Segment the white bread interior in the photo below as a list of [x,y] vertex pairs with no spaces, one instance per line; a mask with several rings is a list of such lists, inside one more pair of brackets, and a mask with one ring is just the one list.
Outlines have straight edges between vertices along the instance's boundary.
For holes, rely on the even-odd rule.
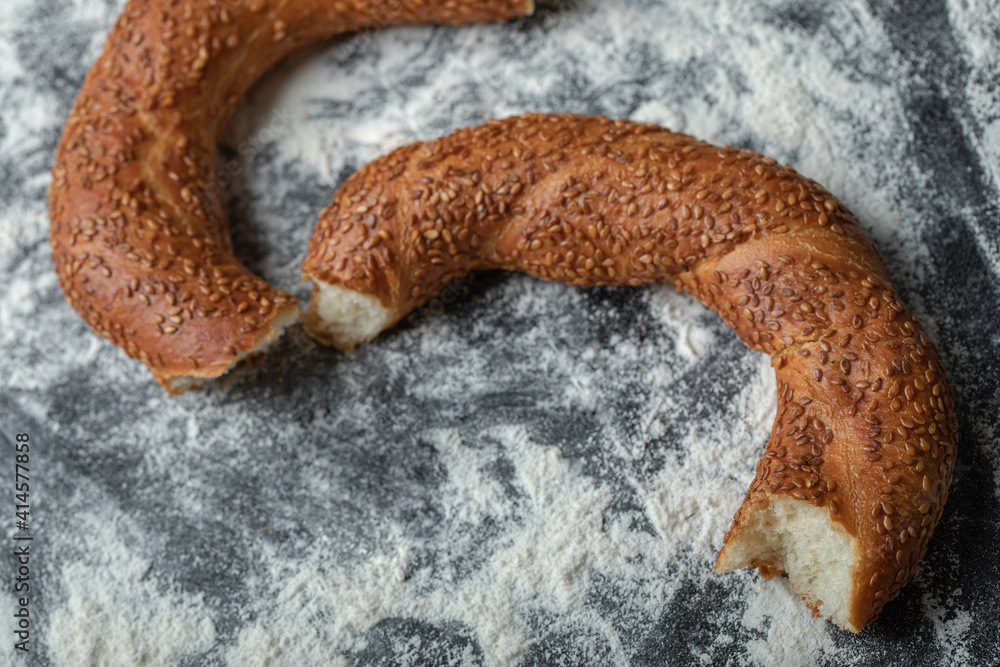
[[303,321],[309,333],[323,342],[345,351],[352,351],[359,345],[370,341],[394,322],[393,313],[390,309],[384,307],[375,296],[360,293],[335,285],[315,280],[311,303],[303,317]]
[[859,632],[850,621],[850,605],[854,584],[854,573],[860,560],[857,542],[836,522],[831,519],[828,509],[786,497],[773,497],[767,501],[756,504],[733,531],[720,553],[716,568],[717,572],[728,572],[744,567],[758,567],[765,579],[784,572],[804,602],[819,615],[852,632]]

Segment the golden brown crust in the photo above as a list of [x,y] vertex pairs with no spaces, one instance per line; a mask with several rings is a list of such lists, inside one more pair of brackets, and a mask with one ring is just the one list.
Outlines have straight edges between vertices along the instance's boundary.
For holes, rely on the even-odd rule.
[[749,347],[771,355],[778,382],[778,416],[748,494],[733,523],[735,531],[755,504],[782,495],[824,507],[864,551],[851,604],[850,623],[857,630],[869,623],[912,575],[943,508],[955,458],[956,424],[951,391],[936,351],[892,285],[876,249],[851,213],[819,185],[751,151],[717,147],[650,125],[571,115],[526,115],[463,130],[434,141],[404,147],[364,167],[347,181],[320,218],[303,269],[303,277],[375,296],[399,319],[431,297],[449,280],[474,269],[502,268],[576,285],[619,284],[670,281],[719,313]]
[[186,379],[217,377],[272,332],[270,325],[296,311],[295,299],[248,272],[233,254],[223,200],[212,174],[217,162],[216,142],[229,117],[253,82],[281,58],[308,43],[338,33],[402,23],[457,23],[504,20],[532,11],[530,0],[297,0],[232,0],[221,4],[199,0],[131,0],[117,20],[100,58],[90,71],[68,120],[56,156],[50,195],[52,255],[66,298],[95,330],[147,364],[158,381],[173,393],[185,390]]

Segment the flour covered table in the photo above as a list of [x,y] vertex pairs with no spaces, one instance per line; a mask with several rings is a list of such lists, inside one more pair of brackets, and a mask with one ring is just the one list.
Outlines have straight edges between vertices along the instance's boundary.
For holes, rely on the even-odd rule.
[[[937,345],[955,388],[960,432],[958,464],[949,502],[917,575],[875,624],[853,637],[810,615],[784,580],[712,573],[714,557],[775,417],[773,374],[764,357],[745,348],[715,315],[668,287],[576,289],[494,272],[460,280],[394,330],[350,356],[318,346],[296,326],[262,363],[179,399],[166,396],[140,365],[94,335],[62,299],[49,256],[46,189],[64,118],[122,3],[20,1],[0,10],[0,196],[7,205],[0,214],[0,420],[8,487],[0,610],[9,620],[17,610],[15,537],[31,534],[30,655],[16,654],[13,622],[0,627],[0,663],[41,665],[446,664],[952,664],[998,662],[1000,510],[999,372],[1000,156],[996,3],[924,3],[918,12],[856,2],[828,10],[805,3],[540,2],[535,15],[506,25],[392,28],[312,46],[266,76],[240,108],[225,138],[217,176],[229,207],[237,253],[253,271],[305,301],[298,270],[318,212],[352,171],[397,146],[524,111],[566,111],[653,122],[712,141],[766,153],[819,181],[854,211],[877,244],[898,287]],[[13,483],[16,434],[30,434],[30,529],[17,529]]]

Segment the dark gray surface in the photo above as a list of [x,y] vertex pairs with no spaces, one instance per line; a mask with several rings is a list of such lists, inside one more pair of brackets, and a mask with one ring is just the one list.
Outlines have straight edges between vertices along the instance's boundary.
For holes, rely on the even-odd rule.
[[[140,366],[95,336],[61,298],[48,255],[45,188],[61,123],[121,3],[109,3],[21,2],[0,11],[0,40],[9,64],[0,70],[0,202],[0,328],[0,433],[31,432],[36,493],[33,497],[35,649],[28,664],[53,664],[54,619],[69,608],[73,574],[115,566],[108,534],[150,564],[143,577],[166,595],[198,596],[217,633],[214,647],[183,659],[183,664],[222,664],[243,632],[281,607],[266,598],[290,575],[269,569],[273,563],[347,569],[406,543],[412,568],[427,568],[430,583],[450,567],[460,580],[479,570],[526,514],[459,525],[446,467],[430,433],[446,428],[487,462],[483,474],[504,489],[511,508],[526,505],[501,431],[518,427],[531,442],[554,446],[587,477],[612,491],[604,526],[624,517],[640,532],[653,533],[644,496],[693,434],[740,407],[735,399],[761,365],[715,317],[677,297],[661,297],[690,316],[711,343],[694,361],[677,353],[679,329],[664,325],[648,289],[571,290],[502,274],[477,275],[462,284],[454,301],[349,356],[316,346],[296,327],[259,368],[197,393],[169,399]],[[347,174],[393,145],[524,110],[559,110],[648,119],[660,109],[684,131],[769,153],[824,183],[859,215],[876,240],[903,296],[929,328],[955,387],[961,437],[957,473],[948,505],[918,575],[875,624],[857,638],[830,628],[825,649],[796,656],[748,651],[750,642],[768,637],[768,626],[748,627],[740,612],[763,584],[755,575],[705,576],[712,552],[685,556],[663,571],[673,587],[657,608],[634,583],[595,573],[581,606],[606,622],[605,630],[544,604],[523,615],[525,646],[513,658],[520,665],[684,664],[703,654],[715,665],[753,662],[893,664],[1000,663],[1000,467],[1000,340],[997,50],[983,52],[944,3],[850,5],[831,9],[793,2],[710,5],[632,1],[620,3],[542,1],[535,16],[500,28],[402,29],[313,48],[264,80],[238,117],[228,151],[269,123],[272,104],[296,117],[266,141],[228,191],[236,245],[250,267],[283,288],[297,290],[298,267],[316,213]],[[364,629],[342,654],[357,665],[488,662],[493,659],[469,619],[390,614]],[[782,62],[801,62],[803,116],[783,106],[763,114],[758,64],[742,62],[757,38],[781,42]],[[646,354],[623,354],[623,341],[640,341],[679,369],[670,386],[649,386]],[[353,82],[343,94],[304,94],[294,82],[319,75]],[[666,401],[666,431],[654,436],[641,427],[651,403]],[[294,146],[329,140],[328,160]],[[4,547],[0,575],[7,590],[15,562]],[[820,95],[825,78],[859,98]],[[750,467],[762,440],[741,444]],[[442,548],[457,536],[481,548]],[[5,536],[13,536],[12,509],[3,508]],[[575,377],[591,381],[584,391],[567,391]],[[820,118],[831,144],[816,143]],[[3,480],[14,464],[5,444]],[[995,3],[980,19],[996,21]],[[641,444],[643,456],[621,456]],[[686,39],[689,51],[666,43]]]

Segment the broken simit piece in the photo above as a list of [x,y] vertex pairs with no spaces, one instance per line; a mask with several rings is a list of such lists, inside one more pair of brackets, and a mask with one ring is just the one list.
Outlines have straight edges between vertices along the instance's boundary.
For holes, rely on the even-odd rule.
[[872,621],[914,573],[945,503],[954,465],[957,430],[951,390],[934,347],[894,289],[878,252],[850,212],[816,183],[754,152],[714,146],[652,125],[573,115],[525,115],[458,131],[441,139],[403,147],[365,166],[344,184],[322,215],[310,244],[302,275],[315,283],[303,324],[317,340],[348,350],[374,337],[435,295],[449,280],[476,269],[507,269],[573,285],[632,285],[668,280],[718,313],[748,347],[770,354],[778,385],[777,418],[748,493],[727,534],[715,568],[721,572],[752,565],[768,578],[786,572],[802,598],[816,613],[855,633]]
[[427,23],[452,24],[510,19],[533,11],[531,0],[452,0],[443,3],[424,0],[296,0],[229,0],[221,3],[198,0],[131,0],[116,21],[101,56],[89,72],[68,119],[57,151],[49,195],[52,256],[66,299],[94,329],[146,364],[169,393],[183,393],[227,372],[243,358],[263,353],[299,315],[295,299],[249,272],[233,254],[224,197],[216,181],[217,143],[229,119],[251,85],[280,59],[310,43],[340,33],[398,24]]

